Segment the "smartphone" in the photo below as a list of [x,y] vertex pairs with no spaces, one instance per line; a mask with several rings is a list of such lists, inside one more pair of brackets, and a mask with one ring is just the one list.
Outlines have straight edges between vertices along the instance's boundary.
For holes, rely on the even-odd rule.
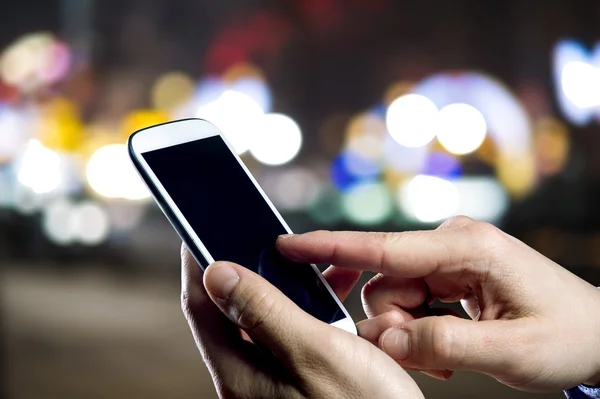
[[154,198],[198,263],[203,269],[216,260],[224,260],[237,263],[261,275],[279,289],[305,311],[324,322],[356,334],[356,327],[349,314],[315,265],[295,263],[283,257],[274,247],[278,235],[292,233],[289,227],[219,129],[209,122],[199,119],[186,119],[142,129],[132,134],[128,141],[128,151],[133,164],[149,188]]

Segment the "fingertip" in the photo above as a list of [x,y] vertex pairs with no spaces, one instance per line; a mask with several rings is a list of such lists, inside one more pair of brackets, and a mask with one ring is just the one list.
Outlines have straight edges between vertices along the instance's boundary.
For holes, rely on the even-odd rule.
[[212,264],[207,268],[204,274],[204,285],[207,291],[216,297],[222,299],[227,299],[231,294],[239,282],[240,276],[233,263],[221,261]]

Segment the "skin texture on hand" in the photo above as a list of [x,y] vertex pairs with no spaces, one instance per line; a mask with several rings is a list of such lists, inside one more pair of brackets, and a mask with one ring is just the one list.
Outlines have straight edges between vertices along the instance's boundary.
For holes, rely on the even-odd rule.
[[[393,359],[366,340],[320,321],[304,312],[276,288],[258,275],[240,265],[224,262],[213,263],[204,274],[186,248],[182,248],[182,306],[198,347],[210,372],[218,394],[222,398],[384,398],[419,399],[424,398],[415,382]],[[358,279],[361,272],[331,267],[324,274],[336,294],[342,299],[346,297]],[[263,350],[259,350],[252,341],[261,343]]]
[[[516,239],[488,224],[477,222],[465,217],[457,217],[446,222],[436,230],[398,233],[316,232],[279,238],[277,247],[284,255],[297,262],[330,263],[352,270],[370,270],[378,273],[363,289],[363,304],[369,319],[358,324],[359,334],[380,347],[404,367],[431,372],[435,370],[449,376],[450,370],[465,369],[487,374],[512,387],[534,391],[551,391],[568,388],[583,383],[600,384],[600,291]],[[444,302],[460,302],[472,320],[467,320],[451,315],[433,315],[429,306],[436,298]]]

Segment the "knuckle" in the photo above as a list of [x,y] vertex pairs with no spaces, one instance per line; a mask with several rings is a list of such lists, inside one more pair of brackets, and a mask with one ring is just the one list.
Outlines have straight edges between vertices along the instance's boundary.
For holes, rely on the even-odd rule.
[[277,317],[277,306],[275,301],[268,295],[268,291],[264,290],[259,286],[253,286],[248,288],[242,293],[241,297],[244,298],[244,302],[240,308],[237,318],[237,324],[248,332],[254,331],[258,329],[270,318]]
[[462,215],[458,215],[450,218],[443,222],[438,228],[439,229],[450,228],[464,226],[474,223],[476,222],[471,218],[467,216]]
[[445,363],[452,358],[455,350],[454,346],[455,342],[451,328],[449,328],[449,321],[446,316],[440,316],[435,318],[431,325],[431,329],[429,330],[432,354],[436,361],[443,363]]

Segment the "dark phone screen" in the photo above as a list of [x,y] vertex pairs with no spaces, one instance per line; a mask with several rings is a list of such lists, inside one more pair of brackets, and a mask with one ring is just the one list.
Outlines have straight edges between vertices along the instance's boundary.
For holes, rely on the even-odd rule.
[[331,323],[344,318],[344,314],[309,264],[297,264],[281,256],[274,245],[278,236],[286,233],[283,226],[220,136],[215,136],[144,153],[143,157],[214,259],[235,262],[261,275],[273,284],[305,311],[324,322]]

